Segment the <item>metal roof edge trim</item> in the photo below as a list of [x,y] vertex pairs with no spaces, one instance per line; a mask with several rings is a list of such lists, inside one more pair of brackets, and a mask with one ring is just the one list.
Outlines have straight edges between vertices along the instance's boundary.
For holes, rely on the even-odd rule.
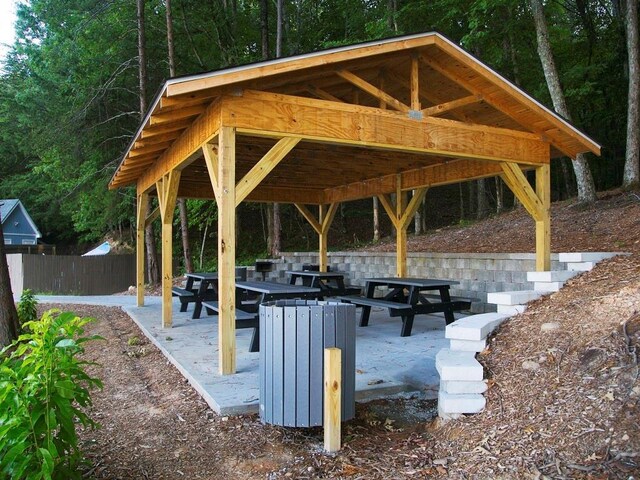
[[249,70],[258,67],[271,66],[294,61],[326,55],[375,46],[385,45],[391,43],[435,36],[442,36],[436,32],[422,32],[424,33],[406,35],[393,37],[337,47],[301,54],[261,61],[233,67],[181,77],[176,77],[166,81],[166,86],[213,77],[225,74],[240,72],[244,70]]

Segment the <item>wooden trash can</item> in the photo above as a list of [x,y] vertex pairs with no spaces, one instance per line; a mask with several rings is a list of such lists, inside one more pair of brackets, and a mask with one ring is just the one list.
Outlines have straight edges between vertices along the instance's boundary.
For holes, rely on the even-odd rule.
[[324,348],[335,347],[341,349],[342,365],[342,400],[341,417],[343,421],[355,417],[355,305],[345,303],[326,301],[282,300],[260,305],[260,404],[260,418],[263,423],[294,427],[323,426],[323,394]]

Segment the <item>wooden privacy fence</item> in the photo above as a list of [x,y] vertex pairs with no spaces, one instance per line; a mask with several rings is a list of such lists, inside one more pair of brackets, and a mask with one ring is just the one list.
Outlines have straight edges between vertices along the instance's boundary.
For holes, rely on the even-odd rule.
[[129,286],[136,284],[136,260],[135,255],[112,255],[83,257],[79,256],[55,255],[11,255],[12,259],[9,262],[12,287],[14,294],[20,294],[23,289],[30,289],[37,293],[65,294],[70,295],[98,295],[111,294],[127,290]]

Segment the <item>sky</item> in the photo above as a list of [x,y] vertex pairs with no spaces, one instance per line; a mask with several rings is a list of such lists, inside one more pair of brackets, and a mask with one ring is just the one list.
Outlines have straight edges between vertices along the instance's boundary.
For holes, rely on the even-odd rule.
[[15,0],[0,0],[0,60],[3,60],[8,50],[5,44],[12,45],[14,40],[15,3]]

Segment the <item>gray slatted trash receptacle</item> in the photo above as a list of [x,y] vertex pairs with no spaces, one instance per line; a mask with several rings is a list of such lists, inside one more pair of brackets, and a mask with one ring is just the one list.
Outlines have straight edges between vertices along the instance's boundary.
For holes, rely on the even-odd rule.
[[355,305],[345,303],[325,301],[282,300],[260,305],[260,418],[263,423],[294,427],[323,426],[324,348],[335,347],[341,349],[342,367],[342,420],[349,420],[355,416]]

